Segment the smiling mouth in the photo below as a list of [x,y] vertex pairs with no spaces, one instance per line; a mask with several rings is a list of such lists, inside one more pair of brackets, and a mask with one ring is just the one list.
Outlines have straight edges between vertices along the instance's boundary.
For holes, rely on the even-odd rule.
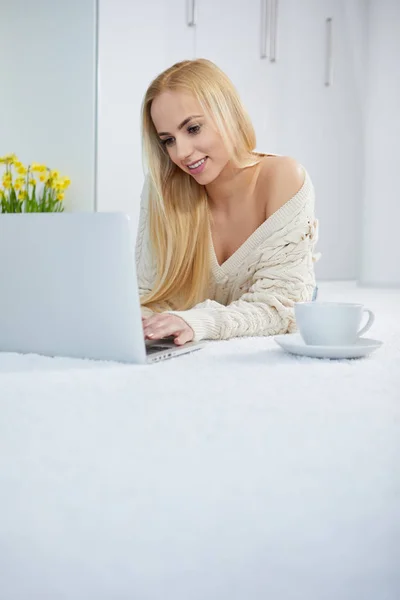
[[195,169],[200,167],[204,163],[207,158],[208,157],[204,157],[204,158],[196,162],[191,164],[186,166],[190,169]]

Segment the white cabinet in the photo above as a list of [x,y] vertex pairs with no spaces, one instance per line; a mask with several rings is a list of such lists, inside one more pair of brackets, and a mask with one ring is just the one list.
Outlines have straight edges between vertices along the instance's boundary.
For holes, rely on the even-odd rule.
[[[360,94],[358,73],[353,58],[353,33],[345,0],[249,0],[245,3],[241,0],[199,0],[196,33],[196,56],[210,58],[228,74],[236,86],[253,121],[257,136],[257,150],[293,156],[307,168],[314,182],[317,200],[316,210],[320,223],[320,239],[318,250],[324,255],[316,267],[318,279],[353,279],[357,277],[363,168],[362,98]],[[264,21],[263,6],[276,6],[276,28],[269,12],[270,34],[276,37],[276,60],[261,59],[261,50]],[[353,16],[362,20],[364,2],[352,3]]]
[[197,13],[195,0],[166,0],[164,6],[163,29],[163,38],[165,46],[164,51],[164,56],[165,68],[183,60],[192,59],[195,57],[195,35],[196,13]]
[[276,122],[277,100],[276,72],[266,58],[261,58],[263,37],[265,33],[266,21],[263,17],[263,5],[267,6],[267,0],[262,0],[198,0],[198,16],[196,28],[196,57],[209,59],[216,63],[230,78],[236,87],[252,120],[257,135],[257,149],[266,153],[273,152],[277,142]]
[[142,144],[140,115],[143,98],[149,84],[158,74],[173,63],[184,58],[193,58],[194,46],[194,28],[187,25],[185,0],[151,0],[144,2],[125,0],[99,0],[99,70],[98,159],[98,180],[97,211],[122,211],[131,216],[135,228],[139,212],[140,194],[144,178],[142,162]]
[[316,209],[320,224],[320,240],[318,248],[323,257],[316,267],[317,275],[320,279],[353,279],[357,278],[363,167],[362,101],[357,88],[357,76],[352,59],[352,32],[345,8],[345,2],[337,0],[281,0],[279,4],[278,32],[279,38],[279,56],[276,65],[279,72],[278,153],[293,155],[305,165],[313,179],[316,190]]
[[399,177],[400,157],[400,71],[399,67],[400,45],[400,4],[398,0],[383,0],[379,2],[370,2],[368,15],[369,27],[369,40],[366,113],[366,128],[365,187],[363,213],[362,263],[360,271],[360,279],[362,283],[375,286],[400,286],[400,260],[399,237],[400,209]]

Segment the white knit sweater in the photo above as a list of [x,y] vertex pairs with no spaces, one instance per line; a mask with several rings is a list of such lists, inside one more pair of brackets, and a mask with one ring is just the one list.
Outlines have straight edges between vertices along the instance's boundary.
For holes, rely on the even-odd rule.
[[[211,281],[207,300],[189,310],[181,311],[168,311],[183,318],[193,329],[196,341],[203,339],[226,339],[243,336],[266,336],[292,332],[296,330],[294,303],[301,301],[310,301],[315,287],[314,263],[320,256],[313,253],[318,237],[318,223],[314,215],[315,198],[313,184],[305,169],[305,180],[300,190],[258,228],[229,259],[219,266],[215,253],[210,232],[210,259]],[[156,272],[148,232],[148,201],[147,186],[145,182],[141,197],[141,209],[136,246],[137,271],[140,296],[150,291],[155,280]]]

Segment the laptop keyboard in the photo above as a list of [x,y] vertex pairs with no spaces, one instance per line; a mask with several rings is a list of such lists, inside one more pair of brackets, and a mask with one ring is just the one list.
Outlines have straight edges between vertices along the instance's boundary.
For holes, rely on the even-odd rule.
[[161,341],[155,342],[147,341],[146,339],[146,354],[149,355],[162,351],[170,349],[176,349],[177,347],[173,341]]

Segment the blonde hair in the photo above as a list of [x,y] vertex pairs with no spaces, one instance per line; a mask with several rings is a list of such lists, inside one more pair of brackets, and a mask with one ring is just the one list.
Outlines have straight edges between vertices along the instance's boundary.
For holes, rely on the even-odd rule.
[[193,94],[206,114],[211,117],[228,153],[229,159],[234,167],[244,168],[259,163],[254,150],[256,143],[254,128],[233,84],[226,74],[213,63],[205,58],[179,62],[161,73],[148,87],[142,106],[143,156],[148,168],[149,235],[156,264],[157,277],[152,291],[141,299],[141,304],[157,312],[167,309],[185,310],[204,300],[207,294],[210,273],[209,258],[209,214],[207,193],[205,187],[197,183],[195,179],[172,162],[160,141],[151,117],[152,101],[164,91],[178,91]]

